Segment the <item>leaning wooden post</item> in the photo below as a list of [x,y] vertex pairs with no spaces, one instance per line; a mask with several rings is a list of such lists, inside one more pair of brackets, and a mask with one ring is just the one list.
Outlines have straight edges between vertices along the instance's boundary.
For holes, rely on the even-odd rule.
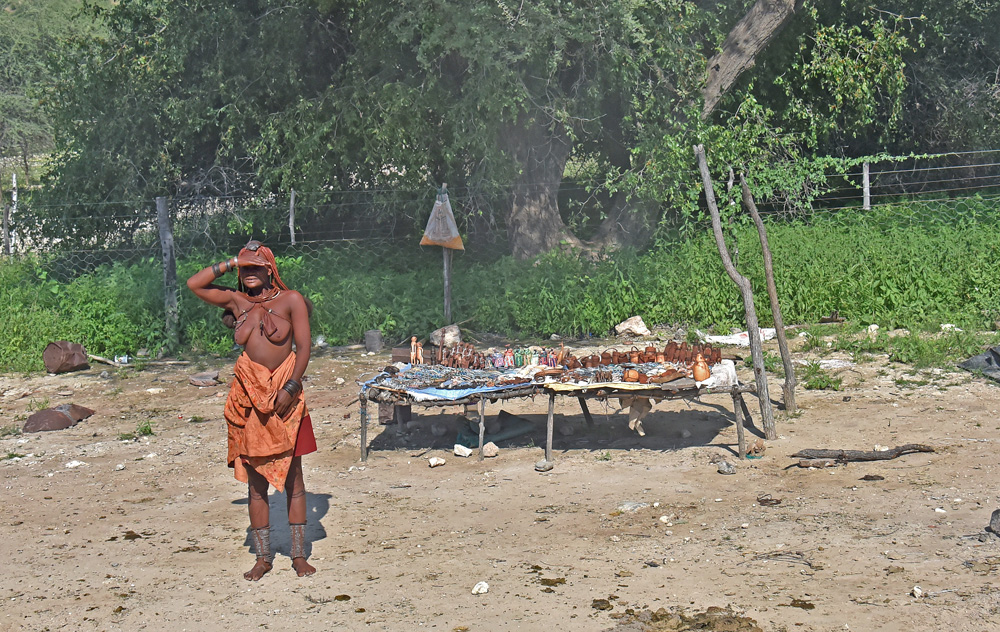
[[157,220],[162,254],[164,277],[164,296],[165,318],[166,350],[171,353],[177,348],[179,340],[178,331],[178,304],[176,263],[173,239],[167,201],[165,197],[156,197]]
[[726,246],[721,225],[721,217],[717,204],[703,146],[698,144],[694,149],[702,177],[706,200],[711,215],[713,231],[723,264],[728,274],[739,289],[744,303],[758,398],[760,403],[762,420],[766,438],[770,440],[777,439],[773,414],[770,404],[758,322],[753,300],[753,295],[749,280],[738,272],[733,264]]
[[766,230],[743,174],[740,174],[743,202],[750,213],[757,228],[762,248],[764,267],[767,289],[773,317],[777,340],[785,374],[785,380],[783,386],[783,400],[787,414],[793,414],[798,410],[795,401],[795,389],[797,381],[789,350],[774,279],[772,257],[767,238]]
[[294,189],[291,190],[289,213],[288,225],[290,233],[290,244],[294,246],[295,244],[295,201],[296,193]]

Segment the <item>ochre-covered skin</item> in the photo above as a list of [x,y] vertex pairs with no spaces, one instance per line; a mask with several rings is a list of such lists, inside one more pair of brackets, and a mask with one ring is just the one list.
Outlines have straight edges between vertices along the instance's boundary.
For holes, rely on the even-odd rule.
[[248,482],[247,467],[251,467],[279,491],[283,491],[301,422],[308,412],[301,391],[295,396],[291,410],[283,417],[274,411],[276,397],[290,376],[295,363],[295,353],[290,354],[282,365],[273,371],[253,361],[244,353],[238,359],[234,368],[235,377],[225,407],[225,415],[228,431],[228,465],[234,468],[235,477],[242,482]]

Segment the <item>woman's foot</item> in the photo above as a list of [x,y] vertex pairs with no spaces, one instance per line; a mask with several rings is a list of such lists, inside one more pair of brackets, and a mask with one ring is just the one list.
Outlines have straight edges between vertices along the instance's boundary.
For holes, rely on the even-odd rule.
[[299,577],[310,576],[316,572],[315,568],[307,562],[306,558],[302,557],[297,557],[292,559],[292,566]]
[[272,569],[272,563],[266,558],[258,558],[252,569],[244,573],[244,578],[249,581],[257,581]]

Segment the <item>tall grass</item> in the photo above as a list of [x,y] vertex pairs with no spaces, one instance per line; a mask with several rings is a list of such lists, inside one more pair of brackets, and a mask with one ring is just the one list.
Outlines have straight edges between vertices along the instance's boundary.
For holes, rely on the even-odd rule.
[[[863,215],[806,221],[770,221],[768,231],[785,324],[815,322],[835,309],[848,320],[890,327],[933,328],[945,321],[967,329],[992,329],[1000,318],[1000,276],[995,272],[1000,250],[995,237],[1000,221],[1000,212],[983,207],[970,208],[964,217],[939,222],[933,213],[914,207],[886,208]],[[640,314],[648,324],[673,323],[720,329],[744,325],[743,307],[738,292],[726,275],[709,231],[660,243],[646,252],[625,251],[597,261],[554,253],[530,263],[508,258],[484,263],[467,254],[454,257],[452,319],[474,329],[509,335],[603,335],[624,318]],[[104,266],[64,283],[49,278],[41,261],[31,259],[0,263],[0,370],[40,370],[44,344],[60,338],[83,343],[92,354],[116,354],[160,347],[163,339],[162,273],[158,260]],[[278,257],[283,280],[313,300],[312,331],[334,345],[360,341],[367,329],[381,329],[390,342],[443,325],[441,262],[439,249],[398,248],[391,251],[373,251],[357,245],[327,248],[308,257]],[[222,326],[219,311],[201,302],[183,287],[183,280],[219,257],[194,256],[179,262],[181,343],[187,352],[225,354],[233,348],[231,332]],[[739,247],[738,267],[752,282],[762,325],[771,322],[759,242],[752,225],[729,230],[730,243]]]

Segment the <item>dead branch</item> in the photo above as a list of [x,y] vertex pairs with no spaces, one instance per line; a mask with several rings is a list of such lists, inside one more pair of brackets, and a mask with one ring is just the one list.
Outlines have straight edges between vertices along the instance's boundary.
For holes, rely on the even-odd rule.
[[894,459],[906,453],[917,452],[932,453],[936,450],[930,446],[919,444],[906,444],[889,450],[879,451],[842,450],[820,449],[810,449],[802,450],[791,455],[792,458],[811,459],[831,459],[841,462],[856,462]]

